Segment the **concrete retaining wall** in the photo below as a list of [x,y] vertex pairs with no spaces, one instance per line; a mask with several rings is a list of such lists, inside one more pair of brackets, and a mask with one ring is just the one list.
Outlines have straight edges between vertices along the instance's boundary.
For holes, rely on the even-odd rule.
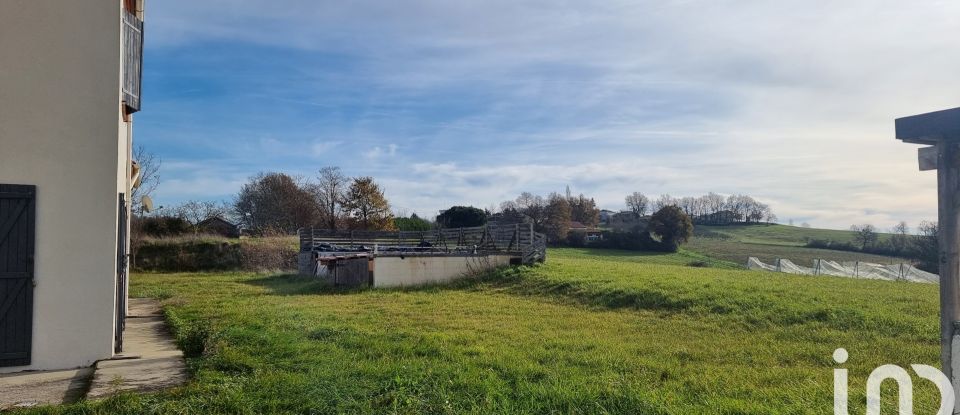
[[374,287],[389,287],[408,286],[451,281],[478,271],[509,265],[512,257],[507,255],[491,255],[489,256],[408,256],[404,257],[382,256],[376,258],[374,264]]

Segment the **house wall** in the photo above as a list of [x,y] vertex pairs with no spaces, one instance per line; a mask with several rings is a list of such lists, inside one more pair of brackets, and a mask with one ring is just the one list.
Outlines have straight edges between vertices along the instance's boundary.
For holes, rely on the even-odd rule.
[[86,366],[113,354],[116,267],[117,193],[127,193],[130,132],[120,113],[120,20],[121,2],[117,0],[2,0],[0,8],[0,183],[37,185],[37,200],[32,366],[0,368],[0,372]]
[[468,275],[473,272],[509,265],[511,256],[505,255],[492,255],[488,256],[408,256],[404,257],[392,256],[377,256],[374,261],[374,287],[393,287],[418,285],[432,283],[447,282]]

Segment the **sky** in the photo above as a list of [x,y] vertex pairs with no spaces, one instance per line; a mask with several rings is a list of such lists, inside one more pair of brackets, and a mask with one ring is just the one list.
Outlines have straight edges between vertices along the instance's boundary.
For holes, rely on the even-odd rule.
[[162,158],[161,183],[153,200],[167,206],[190,200],[229,200],[255,173],[275,171],[311,178],[323,166],[340,166],[348,176],[375,176],[396,212],[430,216],[454,204],[490,207],[526,191],[542,194],[566,189],[595,198],[602,209],[622,210],[625,196],[635,190],[649,195],[696,196],[707,192],[748,194],[771,205],[781,222],[842,229],[866,222],[885,230],[903,219],[912,225],[936,218],[936,173],[917,171],[917,147],[894,139],[894,118],[960,106],[960,2],[924,0],[768,1],[736,0],[598,0],[370,1],[165,0],[147,2],[143,110],[135,116],[135,142]]

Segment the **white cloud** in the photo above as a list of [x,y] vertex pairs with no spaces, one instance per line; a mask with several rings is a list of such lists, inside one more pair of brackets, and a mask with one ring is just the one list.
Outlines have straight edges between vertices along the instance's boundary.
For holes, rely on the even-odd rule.
[[367,159],[372,160],[377,160],[383,158],[392,158],[397,155],[398,145],[392,143],[385,146],[375,146],[366,151],[363,152],[363,156]]
[[311,149],[314,156],[328,156],[331,151],[342,144],[344,142],[336,140],[331,141],[315,141],[312,146]]
[[[798,218],[819,226],[845,227],[852,223],[873,222],[882,228],[902,218],[914,222],[935,217],[934,175],[917,172],[915,148],[893,140],[892,122],[895,117],[955,106],[960,85],[960,55],[953,52],[960,19],[960,2],[934,0],[910,2],[888,0],[814,1],[603,1],[557,2],[498,0],[486,2],[324,2],[293,0],[280,7],[266,0],[238,2],[172,0],[152,4],[150,41],[158,48],[180,48],[201,40],[231,40],[287,50],[349,56],[361,63],[338,76],[360,80],[371,89],[363,97],[364,119],[339,131],[352,144],[362,137],[363,158],[375,162],[355,169],[382,179],[396,204],[415,210],[435,210],[456,202],[485,206],[527,190],[546,192],[570,184],[612,208],[622,205],[622,195],[637,189],[651,194],[748,193],[773,204],[781,219]],[[462,94],[456,105],[479,95],[484,101],[459,116],[433,121],[434,117],[410,116],[436,92],[449,90]],[[310,83],[330,81],[299,67],[297,88],[309,89]],[[314,155],[327,155],[339,142],[318,140],[311,148]],[[199,181],[175,183],[182,193],[219,184]],[[415,133],[404,133],[403,121],[427,126]],[[389,101],[403,104],[386,110],[374,104]],[[324,107],[319,99],[304,99],[304,105]],[[376,129],[397,132],[388,138]]]

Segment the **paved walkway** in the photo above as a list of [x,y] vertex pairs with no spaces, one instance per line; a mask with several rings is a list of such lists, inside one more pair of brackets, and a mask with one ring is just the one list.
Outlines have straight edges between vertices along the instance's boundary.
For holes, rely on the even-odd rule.
[[57,404],[74,402],[85,395],[89,399],[103,398],[121,391],[147,392],[181,385],[188,379],[182,353],[175,345],[163,320],[159,303],[150,299],[130,299],[129,310],[124,337],[124,352],[109,360],[99,361],[93,368],[43,372],[28,372],[0,375],[0,410],[16,407]]

